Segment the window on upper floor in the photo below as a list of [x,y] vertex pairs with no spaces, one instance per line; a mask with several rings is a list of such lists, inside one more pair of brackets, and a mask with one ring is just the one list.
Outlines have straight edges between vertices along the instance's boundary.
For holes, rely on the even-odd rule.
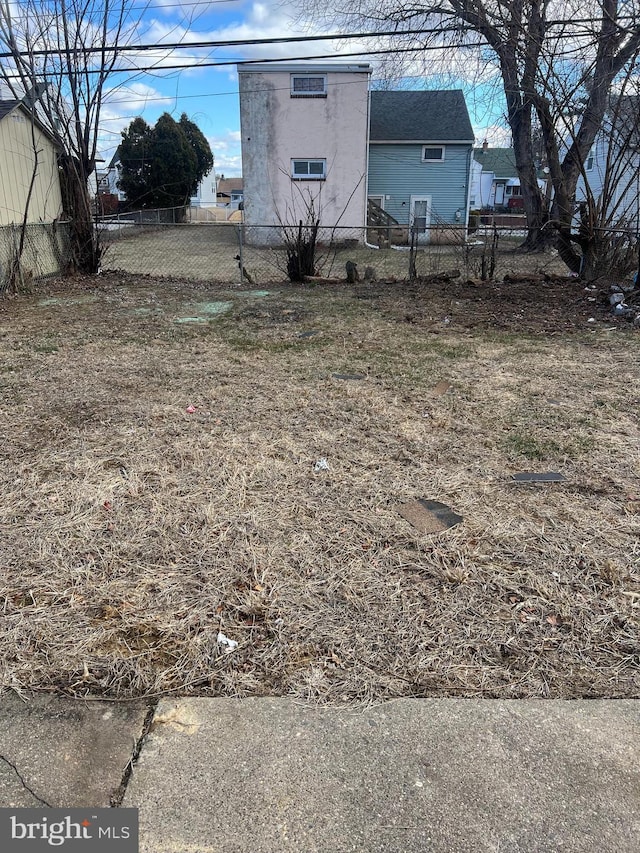
[[291,176],[293,180],[322,180],[326,179],[326,159],[293,159],[291,162]]
[[326,75],[320,74],[291,74],[291,97],[306,98],[327,98],[327,79]]
[[595,148],[592,148],[587,158],[585,165],[586,171],[590,171],[593,170],[595,157]]
[[422,162],[443,162],[445,158],[445,146],[423,146],[422,153]]

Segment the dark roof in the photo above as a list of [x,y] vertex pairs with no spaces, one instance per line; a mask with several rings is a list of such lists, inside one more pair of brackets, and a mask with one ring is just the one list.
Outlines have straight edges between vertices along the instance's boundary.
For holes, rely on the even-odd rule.
[[474,159],[481,164],[483,172],[492,172],[498,178],[514,178],[517,174],[517,170],[515,160],[515,156],[513,148],[488,148],[485,150],[482,148],[474,148]]
[[445,91],[372,91],[371,98],[370,141],[470,142],[474,140],[474,135],[462,90],[447,90]]
[[243,190],[243,178],[222,178],[218,180],[217,187],[217,194],[229,194],[234,191],[237,192]]
[[20,103],[20,101],[14,99],[12,100],[0,100],[0,120],[2,119],[16,108]]

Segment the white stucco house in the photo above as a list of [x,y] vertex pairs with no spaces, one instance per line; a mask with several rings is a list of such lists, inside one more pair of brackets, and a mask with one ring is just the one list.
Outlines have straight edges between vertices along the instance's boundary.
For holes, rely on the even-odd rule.
[[238,65],[244,194],[244,221],[249,230],[249,239],[254,243],[269,243],[275,240],[273,226],[294,225],[300,221],[306,222],[311,208],[323,227],[362,228],[366,221],[369,111],[369,81],[372,68],[367,64],[250,63]]

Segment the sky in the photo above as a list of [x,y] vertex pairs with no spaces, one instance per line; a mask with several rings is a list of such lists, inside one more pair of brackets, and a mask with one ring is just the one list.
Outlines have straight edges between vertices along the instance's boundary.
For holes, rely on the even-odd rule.
[[[252,59],[290,59],[329,53],[339,60],[344,53],[362,50],[362,56],[341,59],[350,62],[366,60],[366,41],[326,41],[269,45],[249,45],[212,48],[162,49],[162,44],[265,38],[283,38],[321,33],[319,28],[299,19],[299,7],[279,0],[153,0],[146,4],[134,0],[134,11],[141,19],[136,31],[129,36],[132,43],[158,45],[156,50],[127,55],[127,61],[138,67],[155,66],[153,71],[112,78],[103,105],[100,145],[102,159],[108,163],[120,139],[120,132],[139,114],[152,125],[164,111],[178,119],[183,112],[198,125],[207,138],[214,154],[216,174],[228,177],[241,175],[240,129],[237,75],[234,62]],[[468,96],[467,103],[479,145],[486,137],[493,145],[509,145],[509,138],[500,112],[499,99],[487,97],[488,87],[481,97]],[[403,83],[414,88],[439,88],[436,78],[420,72]],[[194,67],[203,62],[231,64],[214,67]],[[178,71],[167,67],[176,64],[192,66]]]

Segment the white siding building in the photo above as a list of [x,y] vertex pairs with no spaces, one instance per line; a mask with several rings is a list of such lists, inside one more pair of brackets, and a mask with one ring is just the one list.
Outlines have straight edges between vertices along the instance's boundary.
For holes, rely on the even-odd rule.
[[613,103],[610,112],[604,119],[603,127],[598,133],[584,165],[584,170],[578,181],[576,192],[577,204],[590,200],[599,206],[599,226],[633,230],[637,232],[640,228],[640,97],[626,96]]
[[[299,220],[307,221],[310,207],[322,226],[362,229],[366,222],[370,66],[366,64],[317,64],[272,63],[238,65],[244,190],[244,221],[247,226],[295,225]],[[250,233],[251,242],[266,243],[276,240],[272,229],[254,227]]]
[[0,225],[23,222],[28,199],[27,222],[50,223],[61,216],[62,202],[56,147],[50,136],[28,110],[17,100],[0,102]]

